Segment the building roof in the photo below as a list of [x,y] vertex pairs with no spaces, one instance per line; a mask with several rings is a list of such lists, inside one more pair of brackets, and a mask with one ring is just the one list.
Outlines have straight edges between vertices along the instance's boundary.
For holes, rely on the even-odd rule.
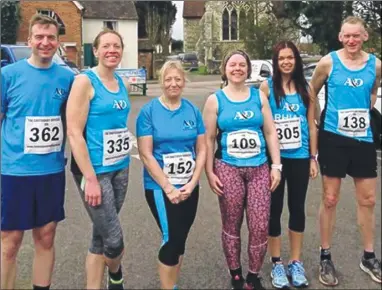
[[99,19],[122,20],[138,20],[138,17],[134,2],[132,1],[80,1],[81,5],[84,7],[84,11],[83,18]]
[[202,18],[204,14],[205,10],[205,1],[184,1],[183,14],[183,18]]

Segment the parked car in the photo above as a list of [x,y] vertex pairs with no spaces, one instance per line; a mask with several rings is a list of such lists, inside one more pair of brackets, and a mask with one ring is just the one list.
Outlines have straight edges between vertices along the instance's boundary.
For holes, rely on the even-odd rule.
[[[379,147],[381,144],[382,138],[381,123],[382,119],[381,114],[381,100],[382,96],[381,82],[377,92],[377,99],[375,104],[371,112],[371,123],[374,128],[374,138],[379,138]],[[319,125],[320,120],[320,116],[322,111],[325,106],[325,84],[317,95],[319,100],[316,111],[316,121]],[[304,74],[307,81],[310,81],[313,75],[315,69],[318,63],[312,63],[304,66]],[[377,135],[379,131],[379,136]]]
[[[1,47],[1,67],[11,64],[23,59],[28,58],[30,57],[31,53],[31,48],[27,46],[23,45],[10,45],[2,44]],[[59,65],[69,70],[75,72],[73,73],[78,74],[78,72],[74,70],[64,62],[64,60],[56,53],[53,58],[53,61]]]
[[180,53],[178,56],[184,68],[185,69],[190,71],[194,70],[198,70],[198,58],[196,53]]
[[170,55],[166,57],[166,61],[171,60],[180,60],[180,59],[179,55]]

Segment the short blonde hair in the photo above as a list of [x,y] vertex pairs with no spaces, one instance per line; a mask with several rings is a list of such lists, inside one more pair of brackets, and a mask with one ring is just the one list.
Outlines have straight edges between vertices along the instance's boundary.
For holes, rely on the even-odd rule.
[[29,29],[29,36],[33,35],[32,34],[32,30],[33,26],[38,24],[47,26],[52,25],[53,25],[56,27],[57,31],[57,37],[59,34],[59,26],[58,22],[54,19],[48,16],[39,14],[34,14],[30,20]]
[[342,26],[341,24],[342,27],[344,24],[359,24],[365,28],[366,28],[366,24],[364,20],[362,18],[355,16],[350,16],[346,17],[342,22]]
[[162,67],[159,72],[159,83],[163,85],[164,83],[165,76],[170,69],[174,69],[178,70],[183,77],[184,81],[186,81],[186,73],[180,61],[178,60],[167,60]]

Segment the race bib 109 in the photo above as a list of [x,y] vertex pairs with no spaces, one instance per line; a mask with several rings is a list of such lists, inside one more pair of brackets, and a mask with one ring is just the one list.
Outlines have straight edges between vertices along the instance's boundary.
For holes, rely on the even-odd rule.
[[62,148],[63,136],[63,128],[60,116],[46,116],[42,117],[26,117],[25,120],[24,145],[24,154],[46,154],[54,152],[60,152]]
[[261,142],[259,137],[258,132],[250,130],[242,130],[233,132],[227,134],[227,153],[232,156],[236,158],[250,158],[260,154],[261,150]]

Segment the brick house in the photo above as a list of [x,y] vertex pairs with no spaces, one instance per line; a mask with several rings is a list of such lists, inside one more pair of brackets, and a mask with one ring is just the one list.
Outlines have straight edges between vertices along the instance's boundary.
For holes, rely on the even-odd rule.
[[17,39],[17,43],[26,43],[27,41],[29,30],[29,20],[34,14],[39,13],[53,17],[60,23],[60,39],[63,50],[63,54],[71,61],[80,67],[81,66],[82,48],[82,16],[83,6],[77,1],[26,1],[24,0],[20,2],[21,18]]
[[134,3],[133,1],[31,1],[21,0],[20,4],[21,16],[21,21],[18,33],[17,42],[24,45],[27,41],[29,30],[29,20],[34,14],[39,13],[55,18],[60,25],[60,40],[62,48],[59,52],[79,67],[96,65],[92,50],[92,43],[97,34],[105,27],[118,31],[124,39],[125,47],[120,67],[137,68],[138,64],[138,18]]

